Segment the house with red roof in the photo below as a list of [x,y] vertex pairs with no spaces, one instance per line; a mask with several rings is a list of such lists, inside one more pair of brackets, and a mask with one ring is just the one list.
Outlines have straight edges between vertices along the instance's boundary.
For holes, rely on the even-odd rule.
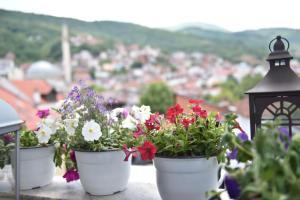
[[48,108],[57,103],[59,96],[53,87],[44,80],[14,80],[10,81],[6,79],[0,79],[0,99],[4,100],[14,108],[19,114],[21,119],[25,121],[26,125],[29,129],[35,129],[37,124],[39,120],[36,114],[37,110],[42,107],[44,108],[46,107]]

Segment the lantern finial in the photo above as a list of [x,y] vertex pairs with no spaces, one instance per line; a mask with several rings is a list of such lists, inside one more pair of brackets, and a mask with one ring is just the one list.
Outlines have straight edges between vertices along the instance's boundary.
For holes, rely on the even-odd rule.
[[282,40],[281,41],[281,36],[277,36],[276,39],[276,41],[273,47],[273,51],[281,51],[285,50],[285,46]]
[[[271,53],[269,54],[268,61],[275,60],[288,59],[292,59],[293,57],[289,54],[288,49],[289,51],[289,41],[285,38],[278,35],[277,37],[270,41],[269,45],[269,49]],[[275,42],[272,49],[271,46],[272,45],[275,40]],[[287,49],[285,44],[285,42],[284,44],[283,39],[286,43],[287,45]]]

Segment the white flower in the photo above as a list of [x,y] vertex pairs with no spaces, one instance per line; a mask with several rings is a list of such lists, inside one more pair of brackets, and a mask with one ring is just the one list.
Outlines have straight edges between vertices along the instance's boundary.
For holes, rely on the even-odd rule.
[[66,119],[64,120],[65,128],[66,132],[71,135],[74,135],[75,133],[75,131],[78,126],[79,120],[75,118],[73,119]]
[[54,145],[54,146],[56,149],[60,148],[60,145],[57,141]]
[[43,125],[44,126],[40,126],[38,130],[36,131],[35,132],[37,136],[39,143],[48,143],[48,142],[50,138],[53,133],[53,132],[50,127]]
[[93,120],[86,122],[85,123],[82,129],[82,134],[85,140],[87,141],[91,141],[98,140],[102,135],[101,129],[99,124],[97,123]]
[[122,126],[121,124],[122,128],[126,128],[131,130],[135,130],[138,123],[139,122],[130,115],[128,115],[124,121],[123,119]]
[[150,106],[148,106],[142,105],[141,107],[133,106],[132,109],[134,117],[138,120],[143,123],[148,119],[149,119],[149,118],[151,114],[151,110]]
[[44,118],[41,122],[39,126],[39,127],[43,127],[45,126],[51,129],[51,135],[55,134],[57,130],[57,125],[58,127],[57,121],[51,118]]
[[111,119],[115,122],[119,121],[118,120],[118,116],[124,112],[124,108],[116,108],[112,110],[110,115],[110,119]]

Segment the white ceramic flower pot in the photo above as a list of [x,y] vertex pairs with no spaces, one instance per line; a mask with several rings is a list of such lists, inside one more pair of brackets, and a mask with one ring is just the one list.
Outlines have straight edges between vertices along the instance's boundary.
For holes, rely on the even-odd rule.
[[86,192],[93,195],[110,195],[122,191],[126,189],[130,174],[131,159],[124,161],[125,155],[123,151],[94,152],[89,152],[75,151],[75,152],[80,178],[81,183]]
[[[54,176],[55,172],[55,166],[53,161],[54,155],[55,150],[53,145],[48,147],[26,148],[20,148],[20,186],[22,190],[26,190],[41,187],[50,184]],[[15,164],[15,153],[13,150],[11,154],[13,175],[15,172],[14,168]]]
[[216,157],[212,157],[208,159],[204,158],[188,158],[184,159],[178,158],[167,158],[157,157],[154,159],[154,163],[156,170],[157,181],[157,185],[160,195],[163,200],[207,200],[205,192],[217,189],[219,185],[218,176],[218,172],[219,166]]

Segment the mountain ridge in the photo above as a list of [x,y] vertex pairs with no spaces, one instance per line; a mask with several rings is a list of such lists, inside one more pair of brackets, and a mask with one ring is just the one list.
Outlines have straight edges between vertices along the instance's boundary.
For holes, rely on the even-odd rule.
[[300,30],[296,29],[281,28],[250,30],[238,32],[227,32],[207,30],[195,27],[188,27],[174,32],[156,28],[151,28],[127,22],[105,21],[97,21],[89,22],[72,18],[58,17],[40,14],[28,13],[0,9],[0,57],[4,56],[7,52],[14,52],[19,63],[34,61],[40,59],[60,60],[61,53],[60,44],[61,28],[62,24],[67,24],[70,29],[72,35],[83,34],[90,34],[100,39],[102,43],[94,46],[72,47],[73,53],[83,48],[90,50],[95,53],[108,48],[112,48],[116,42],[122,42],[126,44],[150,45],[161,49],[166,52],[182,51],[189,52],[197,51],[205,53],[211,53],[234,62],[245,61],[245,57],[253,57],[254,62],[263,60],[268,55],[268,42],[276,36],[280,34],[290,40],[291,46],[291,51],[296,52],[296,56],[300,57]]

